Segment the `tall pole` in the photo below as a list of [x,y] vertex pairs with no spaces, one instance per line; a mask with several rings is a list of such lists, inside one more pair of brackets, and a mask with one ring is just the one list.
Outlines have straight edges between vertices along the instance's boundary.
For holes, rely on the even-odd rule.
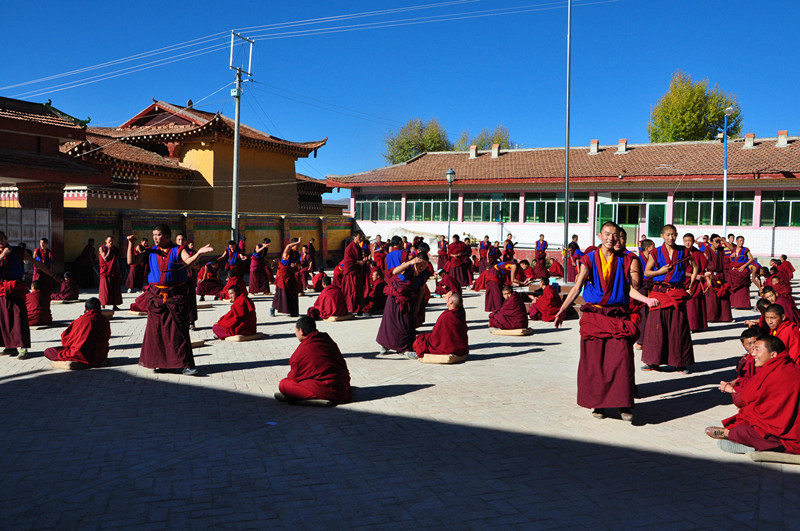
[[569,169],[570,147],[570,123],[571,73],[571,14],[572,0],[568,0],[567,38],[566,81],[566,127],[565,150],[565,173],[564,222],[563,251],[564,259],[566,258],[569,239]]
[[240,143],[240,116],[241,94],[241,69],[236,69],[236,87],[232,92],[235,102],[235,120],[234,139],[233,162],[232,191],[231,232],[231,239],[238,242],[238,211],[239,189],[239,165]]
[[727,138],[728,118],[727,109],[724,118],[723,140],[724,146],[724,161],[723,184],[723,231],[722,238],[727,239]]
[[447,243],[451,242],[450,241],[451,231],[451,210],[452,202],[451,204],[452,198],[452,181],[449,181],[448,184],[449,185],[448,192],[448,220],[447,239]]

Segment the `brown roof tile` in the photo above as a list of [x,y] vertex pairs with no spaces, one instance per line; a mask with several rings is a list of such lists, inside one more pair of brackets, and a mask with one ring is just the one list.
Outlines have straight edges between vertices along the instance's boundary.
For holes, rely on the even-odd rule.
[[59,111],[48,104],[43,104],[8,98],[0,97],[0,116],[7,118],[29,121],[50,125],[79,130],[83,128],[82,126],[77,124],[75,119]]

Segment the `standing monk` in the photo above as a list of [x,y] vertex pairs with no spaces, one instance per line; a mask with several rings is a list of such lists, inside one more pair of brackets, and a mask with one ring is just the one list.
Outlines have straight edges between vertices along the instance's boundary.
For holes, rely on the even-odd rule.
[[515,244],[512,240],[512,234],[508,234],[503,246],[503,250],[502,261],[507,262],[513,260],[515,252],[514,249]]
[[687,232],[683,237],[683,242],[688,254],[691,256],[698,269],[695,282],[691,284],[691,273],[687,270],[684,280],[684,288],[690,296],[686,303],[687,318],[689,323],[690,331],[695,332],[703,331],[708,328],[705,304],[705,297],[704,288],[708,286],[705,281],[705,276],[706,260],[705,255],[694,246],[695,240],[693,234]]
[[288,314],[296,318],[299,314],[298,288],[295,276],[295,268],[292,261],[292,256],[302,242],[300,236],[295,241],[288,244],[283,251],[279,263],[275,281],[275,294],[273,298],[271,314],[273,316],[275,311]]
[[271,240],[265,237],[261,243],[256,245],[252,253],[250,260],[249,292],[254,295],[259,293],[270,294],[270,285],[267,276],[265,263],[268,250]]
[[540,278],[550,276],[546,264],[546,251],[548,247],[548,243],[545,239],[544,234],[541,234],[535,245],[534,257],[533,274],[535,278]]
[[[381,347],[380,353],[384,354],[391,350],[403,353],[413,351],[413,344],[416,337],[416,324],[417,312],[425,283],[428,277],[428,257],[424,252],[411,260],[401,263],[392,269],[386,288],[387,299],[377,337],[377,341]],[[395,261],[395,257],[391,252],[387,258],[387,264],[391,266]],[[399,254],[403,251],[394,251]]]
[[438,247],[437,255],[438,257],[437,265],[437,269],[444,269],[446,264],[448,260],[448,243],[446,240],[444,235],[440,235],[437,245]]
[[[145,264],[137,264],[129,267],[129,271],[126,280],[126,285],[128,293],[138,292],[142,291],[145,277],[146,268]],[[147,248],[147,239],[144,237],[134,249],[134,254],[137,255],[143,253]]]
[[198,375],[194,362],[189,332],[190,324],[189,308],[187,299],[189,268],[201,255],[214,251],[210,245],[206,245],[191,256],[186,248],[179,246],[171,241],[171,231],[168,225],[160,224],[153,229],[153,245],[144,253],[134,256],[133,250],[137,239],[134,235],[128,236],[127,261],[131,265],[148,261],[149,267],[147,298],[147,322],[138,365],[156,370],[163,369],[182,369],[183,375]]
[[730,299],[730,287],[726,280],[726,274],[724,266],[725,257],[721,237],[716,234],[711,234],[710,241],[704,253],[706,260],[706,276],[708,288],[705,292],[705,299],[707,318],[707,322],[733,322]]
[[[48,268],[52,268],[53,259],[52,256],[52,252],[48,247],[48,238],[42,238],[39,243],[39,247],[34,250],[33,257],[36,261],[43,262]],[[53,284],[50,276],[42,274],[39,269],[34,269],[32,277],[33,281],[40,280],[40,290],[46,293],[48,297],[53,292]]]
[[90,238],[79,256],[76,260],[78,271],[78,282],[82,288],[90,288],[94,286],[94,279],[95,273],[94,268],[95,244],[95,240]]
[[579,259],[583,254],[578,243],[578,235],[573,235],[567,249],[566,270],[566,282],[574,282],[577,275]]
[[364,274],[364,265],[365,263],[362,250],[362,244],[365,240],[364,233],[360,230],[355,232],[353,239],[350,244],[346,247],[342,264],[343,273],[341,289],[344,295],[347,307],[347,311],[358,315],[362,314],[365,275]]
[[610,221],[603,224],[599,233],[600,247],[580,258],[579,272],[575,284],[562,305],[555,319],[555,326],[559,327],[564,320],[568,310],[583,288],[584,304],[581,309],[580,329],[581,341],[578,374],[578,404],[583,407],[590,408],[594,417],[601,419],[606,417],[606,408],[619,408],[622,420],[633,421],[634,386],[633,344],[639,331],[629,317],[631,298],[644,303],[649,307],[658,307],[659,301],[642,295],[636,290],[641,277],[640,263],[633,254],[620,255],[614,251],[618,236],[619,227]]
[[122,304],[122,297],[118,258],[121,251],[114,244],[114,237],[108,236],[105,240],[105,245],[101,246],[98,252],[100,269],[99,299],[102,306],[112,305],[115,311],[119,309],[118,305]]
[[730,301],[733,308],[742,309],[751,309],[750,296],[751,273],[749,267],[754,261],[753,255],[748,248],[744,246],[744,237],[740,236],[735,239],[735,246],[730,246],[731,253],[730,258],[730,270],[726,273],[730,278],[728,279],[731,287]]
[[460,237],[457,234],[452,236],[452,243],[448,248],[448,252],[449,260],[446,269],[450,275],[464,287],[469,287],[471,283],[469,268],[470,268],[469,257],[472,250],[460,241]]
[[479,246],[479,265],[478,274],[483,273],[488,267],[488,256],[489,250],[493,247],[490,241],[488,235],[486,235],[483,240],[480,241]]
[[676,247],[677,231],[674,225],[668,224],[663,227],[661,234],[664,244],[650,254],[644,275],[653,280],[653,285],[649,296],[658,298],[661,303],[657,309],[648,315],[642,352],[643,370],[657,370],[661,364],[671,365],[684,374],[690,374],[688,366],[694,363],[693,346],[686,311],[685,302],[690,295],[683,289],[687,268],[691,267],[692,273],[688,286],[692,289],[697,277],[697,266],[683,246]]

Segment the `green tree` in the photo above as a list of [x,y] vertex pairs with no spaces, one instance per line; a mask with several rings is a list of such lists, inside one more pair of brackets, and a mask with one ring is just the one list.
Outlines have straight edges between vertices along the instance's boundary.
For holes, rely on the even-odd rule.
[[408,160],[422,153],[437,151],[450,151],[453,147],[447,136],[446,131],[434,117],[427,123],[418,118],[412,118],[399,131],[387,133],[385,140],[386,150],[383,155],[388,164],[397,164]]
[[708,78],[694,83],[690,75],[678,70],[673,74],[668,91],[663,95],[652,109],[648,129],[650,142],[664,142],[706,140],[714,140],[724,127],[724,110],[732,106],[733,112],[728,121],[728,136],[737,136],[742,130],[742,115],[737,96],[732,93],[725,94],[716,84],[709,88]]
[[510,149],[512,145],[508,128],[500,124],[491,133],[487,128],[483,128],[477,136],[471,138],[468,130],[463,131],[460,136],[453,149],[457,151],[464,151],[468,150],[470,146],[475,145],[480,150],[490,150],[493,144],[499,144],[501,149]]

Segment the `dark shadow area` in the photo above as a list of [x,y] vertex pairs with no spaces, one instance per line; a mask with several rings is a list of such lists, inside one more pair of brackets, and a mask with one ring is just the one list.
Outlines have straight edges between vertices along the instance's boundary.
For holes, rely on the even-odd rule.
[[222,373],[233,372],[262,367],[277,366],[289,366],[290,352],[285,358],[243,362],[226,362],[206,364],[197,364],[197,367],[200,372],[200,376]]
[[694,339],[693,337],[692,341],[693,345],[701,345],[717,343],[723,343],[730,340],[736,338],[729,336],[718,336],[714,337],[710,337]]
[[[451,411],[448,422],[358,411],[359,403],[331,408],[288,407],[269,398],[184,384],[187,377],[136,378],[107,368],[76,373],[46,371],[39,376],[0,383],[3,400],[0,465],[3,472],[0,494],[5,529],[143,528],[255,528],[266,529],[411,528],[430,527],[467,529],[508,528],[699,528],[742,527],[771,529],[792,528],[800,519],[800,472],[756,465],[743,455],[733,462],[718,461],[719,449],[701,433],[691,444],[707,443],[708,458],[687,457],[677,448],[672,452],[645,451],[627,445],[622,435],[616,445],[484,428],[458,422],[464,412]],[[424,385],[388,385],[357,390],[369,400],[413,400],[437,400],[441,397]],[[643,417],[679,409],[700,395],[637,406]],[[589,418],[575,429],[578,436],[596,421]]]
[[483,354],[479,352],[473,352],[471,349],[467,361],[484,361],[499,358],[516,356],[538,352],[543,352],[544,348],[534,347],[524,350],[516,350],[508,352],[494,353],[489,353]]
[[353,398],[350,403],[356,403],[365,402],[403,395],[431,387],[433,387],[433,384],[390,384],[392,385],[361,387],[357,387],[353,386]]
[[742,319],[742,322],[738,322],[727,323],[723,325],[717,326],[713,323],[709,323],[709,329],[699,333],[715,333],[727,330],[740,330],[742,331],[746,328],[743,323],[746,319]]

